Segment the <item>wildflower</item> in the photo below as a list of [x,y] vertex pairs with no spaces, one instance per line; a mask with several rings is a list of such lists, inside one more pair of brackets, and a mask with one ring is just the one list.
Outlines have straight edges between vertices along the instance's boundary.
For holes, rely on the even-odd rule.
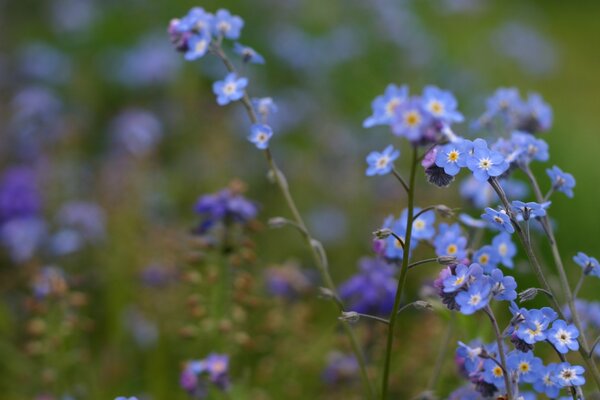
[[457,175],[460,171],[460,169],[467,166],[467,159],[472,148],[472,143],[468,139],[454,143],[450,143],[443,146],[437,151],[435,162],[437,166],[443,168],[445,173],[452,176]]
[[233,101],[240,100],[244,96],[245,90],[248,83],[248,79],[243,77],[238,77],[236,73],[231,73],[226,76],[224,80],[215,82],[213,85],[213,91],[217,97],[217,103],[220,105],[225,105]]
[[489,207],[485,209],[485,213],[481,215],[483,219],[491,223],[491,225],[499,230],[508,232],[512,234],[515,230],[509,217],[505,210],[497,211]]
[[482,377],[484,381],[493,385],[499,388],[504,388],[505,385],[503,368],[495,361],[491,359],[485,359],[483,366],[483,372]]
[[423,108],[429,112],[435,119],[448,124],[456,122],[462,122],[464,119],[463,115],[457,111],[457,101],[451,92],[445,91],[433,86],[425,86],[422,98]]
[[184,17],[178,22],[177,29],[182,32],[187,31],[200,33],[210,35],[211,27],[214,19],[214,15],[206,11],[200,7],[193,7],[188,13],[185,17]]
[[249,136],[248,135],[248,140],[254,144],[259,149],[264,149],[268,148],[269,141],[273,134],[273,132],[270,126],[262,124],[253,124],[251,127],[251,132]]
[[517,108],[521,103],[519,91],[515,88],[500,88],[496,90],[493,96],[489,98],[486,102],[487,108],[486,112],[490,115],[494,115],[498,113],[508,113],[512,109]]
[[528,310],[527,314],[524,317],[523,323],[521,323],[516,331],[517,336],[528,344],[533,344],[537,342],[546,340],[547,336],[547,331],[549,324],[557,318],[557,314],[551,308],[545,307],[539,310],[537,309]]
[[521,382],[532,383],[536,381],[538,377],[543,371],[543,364],[541,359],[537,357],[534,357],[533,352],[527,352],[513,351],[507,355],[507,368],[511,371],[516,372]]
[[244,21],[238,16],[231,15],[230,11],[223,9],[219,9],[215,14],[212,22],[213,26],[213,34],[216,36],[222,36],[228,39],[237,40],[240,36],[241,30],[244,25]]
[[443,223],[439,225],[439,232],[434,241],[435,251],[438,256],[453,256],[460,260],[466,258],[467,252],[466,253],[467,242],[467,238],[461,235],[460,226],[457,224],[450,225]]
[[[435,221],[435,215],[434,210],[430,210],[423,213],[413,220],[412,235],[413,238],[419,240],[428,240],[432,238],[435,234],[435,229],[434,225]],[[400,217],[400,223],[406,225],[408,216],[408,211],[406,208],[402,213]],[[421,209],[417,207],[413,210],[415,215],[419,213]]]
[[15,218],[33,217],[39,215],[41,211],[42,201],[40,193],[37,187],[35,172],[31,169],[27,167],[12,167],[5,170],[0,181],[0,224]]
[[573,190],[576,183],[574,178],[571,174],[563,172],[559,167],[553,165],[552,169],[547,169],[546,171],[551,180],[554,189],[562,192],[566,194],[570,198],[574,197]]
[[468,290],[460,292],[456,297],[456,302],[460,307],[460,312],[466,315],[472,314],[488,305],[491,291],[491,285],[483,280],[479,280],[469,286]]
[[436,165],[436,160],[438,156],[439,150],[437,146],[427,152],[421,163],[425,170],[425,173],[429,182],[439,187],[446,187],[454,180],[454,176],[447,174],[443,168]]
[[45,222],[39,218],[29,217],[24,218],[15,218],[3,224],[0,228],[0,241],[7,250],[9,255],[14,262],[21,263],[27,261],[33,257],[36,252],[41,246],[47,234],[47,226]]
[[366,314],[379,315],[388,315],[392,310],[397,286],[397,282],[395,278],[395,270],[393,266],[380,259],[370,258],[362,258],[359,263],[360,271],[340,286],[339,291],[340,297],[349,304],[348,310]]
[[459,290],[463,287],[466,286],[469,281],[470,271],[468,266],[460,264],[456,266],[454,273],[450,275],[445,279],[443,280],[444,292],[447,293],[454,292]]
[[312,284],[307,273],[294,264],[287,264],[280,267],[266,269],[266,282],[267,290],[274,296],[289,299],[295,299],[311,290]]
[[510,142],[514,147],[514,148],[517,153],[516,159],[523,164],[528,164],[532,161],[545,161],[549,160],[548,145],[544,140],[537,138],[530,134],[525,132],[516,131],[512,133]]
[[372,104],[373,115],[366,119],[362,125],[366,128],[370,128],[377,125],[387,125],[391,124],[395,115],[397,108],[407,100],[408,96],[408,86],[403,86],[399,87],[391,83],[386,89],[384,94],[375,99]]
[[366,160],[369,166],[366,171],[367,176],[379,175],[383,175],[387,174],[391,172],[393,168],[393,162],[399,157],[400,153],[397,149],[396,151],[391,145],[384,149],[381,153],[376,151],[372,152],[367,156]]
[[257,113],[259,114],[263,123],[266,123],[268,119],[272,114],[276,113],[278,109],[273,99],[269,97],[263,98],[252,98],[252,104]]
[[585,384],[585,378],[583,375],[586,370],[582,367],[577,365],[573,366],[567,362],[563,362],[556,366],[556,373],[554,376],[554,380],[558,385],[562,387],[573,386],[580,386]]
[[575,256],[573,258],[574,262],[583,268],[585,275],[592,275],[600,277],[600,264],[596,258],[589,256],[582,252],[580,252]]
[[483,360],[479,357],[486,350],[477,343],[472,343],[471,345],[467,345],[459,341],[458,346],[456,352],[456,358],[460,360],[460,365],[466,374],[467,377],[477,372],[481,368]]
[[478,180],[483,182],[488,180],[491,177],[496,177],[502,175],[509,167],[503,155],[500,153],[489,149],[484,139],[476,139],[473,143],[473,153],[467,160],[467,167],[473,172],[473,176]]
[[490,281],[492,285],[492,294],[495,300],[502,300],[511,301],[517,299],[517,294],[516,290],[517,286],[516,282],[514,278],[510,276],[504,276],[503,272],[499,269],[494,269],[490,275]]
[[353,382],[358,378],[359,372],[359,365],[356,359],[353,355],[348,355],[337,352],[332,352],[328,358],[328,364],[322,374],[322,378],[328,385],[336,385]]
[[579,344],[577,340],[579,333],[578,329],[572,324],[568,324],[563,320],[556,320],[553,324],[551,329],[549,329],[546,335],[548,339],[560,353],[565,354],[570,350],[577,351],[579,348]]
[[560,391],[560,387],[555,381],[554,377],[556,376],[558,364],[552,363],[540,369],[540,373],[537,380],[533,382],[533,387],[537,392],[546,394],[550,398],[557,398]]
[[506,232],[502,232],[494,237],[492,241],[492,246],[499,257],[499,262],[506,267],[513,268],[514,265],[512,260],[516,253],[516,247],[510,238],[511,238],[510,234]]
[[397,136],[405,137],[412,142],[418,142],[422,137],[422,130],[428,121],[420,103],[416,99],[411,99],[398,106],[395,118],[392,124],[392,131]]
[[[384,254],[386,259],[391,260],[401,260],[404,255],[404,247],[406,231],[406,219],[402,220],[402,217],[396,221],[393,216],[389,216],[384,222],[383,228],[391,229],[395,236],[393,235],[389,236],[385,241],[385,248]],[[411,242],[410,246],[410,250],[414,249],[419,244],[415,237]],[[396,236],[400,238],[402,242],[397,239]]]
[[58,297],[63,295],[68,291],[68,286],[65,274],[63,270],[57,267],[51,266],[43,267],[36,275],[32,284],[34,296],[39,299],[46,298],[50,296]]
[[204,33],[196,34],[189,37],[188,41],[187,50],[184,56],[186,60],[191,61],[198,59],[204,56],[208,51],[211,40],[211,38],[208,34]]
[[236,42],[234,45],[234,52],[242,57],[242,60],[246,63],[261,64],[265,64],[265,60],[263,56],[250,47],[241,44]]
[[513,201],[511,205],[514,210],[523,217],[524,221],[528,221],[531,217],[536,218],[540,218],[546,216],[546,207],[547,209],[552,202],[547,202],[540,204],[535,202],[531,202]]
[[202,196],[198,200],[195,206],[195,211],[203,217],[203,219],[197,231],[201,234],[205,233],[215,225],[225,223],[232,223],[245,224],[249,221],[255,218],[258,211],[257,206],[242,195],[239,190],[231,187],[216,193]]
[[527,102],[523,104],[519,123],[518,124],[518,128],[533,133],[550,129],[553,121],[553,114],[552,109],[543,99],[538,93],[530,93],[528,96]]
[[116,398],[114,399],[116,400],[138,400],[137,397],[128,397],[120,396]]
[[481,265],[481,266],[486,273],[490,273],[494,269],[496,268],[499,262],[499,257],[496,253],[495,249],[489,245],[484,246],[474,253],[473,257],[473,261]]

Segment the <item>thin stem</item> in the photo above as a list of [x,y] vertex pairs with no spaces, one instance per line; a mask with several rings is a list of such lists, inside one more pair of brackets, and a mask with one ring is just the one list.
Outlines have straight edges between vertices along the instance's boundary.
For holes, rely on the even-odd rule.
[[417,266],[429,263],[436,263],[438,262],[438,258],[436,257],[434,258],[430,258],[418,261],[411,263],[408,265],[408,269],[411,269],[417,267]]
[[425,213],[429,211],[435,210],[438,207],[436,206],[429,206],[425,208],[424,208],[417,213],[415,214],[414,219],[415,221],[419,217]]
[[392,170],[393,174],[401,184],[407,193],[410,191],[409,187],[405,181],[399,173],[394,167]]
[[399,307],[404,286],[405,286],[408,268],[410,246],[412,235],[412,229],[414,218],[414,203],[415,179],[418,160],[417,147],[413,147],[411,168],[410,173],[410,186],[406,186],[408,197],[408,211],[405,240],[405,250],[403,254],[402,263],[400,269],[400,274],[393,307],[388,328],[383,375],[382,384],[381,399],[384,400],[387,398],[392,349],[395,323],[397,319]]
[[369,319],[386,324],[386,326],[390,322],[386,319],[372,315],[360,313],[356,313],[362,318],[363,317]]
[[589,357],[592,357],[593,355],[593,353],[596,347],[600,342],[600,336],[598,336],[595,340],[590,348],[590,352]]
[[[311,251],[312,256],[326,287],[338,298],[336,287],[330,275],[327,260],[321,247],[321,251],[315,246],[316,240],[312,238],[290,192],[287,180],[282,172],[278,167],[269,148],[263,150],[269,166],[269,167],[291,213],[294,221],[297,225],[306,243]],[[344,329],[348,336],[352,348],[360,367],[361,377],[365,386],[365,389],[369,398],[375,399],[375,390],[368,375],[365,356],[360,347],[357,337],[348,322],[341,322]],[[257,123],[258,119],[251,101],[248,92],[244,90],[244,95],[241,100],[250,120],[253,124]],[[236,68],[226,55],[221,46],[217,43],[213,48],[214,53],[220,58],[229,72],[236,72]],[[336,302],[340,312],[344,311],[343,304]]]
[[507,366],[506,357],[504,350],[504,345],[502,337],[497,321],[492,309],[489,305],[484,308],[485,313],[487,314],[493,326],[495,334],[498,347],[498,351],[500,356],[500,362],[503,369],[504,370],[503,375],[507,392],[507,400],[512,400],[513,397],[510,379]]
[[400,244],[403,250],[405,249],[405,243],[403,239],[395,233],[393,232],[391,232],[391,234]]
[[[575,305],[575,298],[571,290],[553,230],[551,229],[549,212],[545,216],[540,219],[545,226],[548,239],[551,248],[554,261],[559,274],[559,279],[562,291],[566,299],[572,318],[574,324],[581,333],[579,337],[580,351],[597,386],[600,390],[600,373],[594,359],[590,354],[590,350],[577,309]],[[531,183],[538,202],[543,203],[544,199],[538,183],[535,177],[527,165],[523,165],[522,169]]]
[[573,292],[573,297],[576,298],[584,282],[586,276],[584,271],[582,271],[582,273],[578,282]]

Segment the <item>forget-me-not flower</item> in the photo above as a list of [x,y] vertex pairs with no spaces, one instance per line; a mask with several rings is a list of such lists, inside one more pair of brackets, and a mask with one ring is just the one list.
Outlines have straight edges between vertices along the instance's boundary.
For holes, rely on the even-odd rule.
[[233,101],[240,100],[244,95],[246,86],[248,85],[248,79],[244,77],[238,77],[236,73],[229,73],[224,80],[215,82],[213,85],[213,91],[217,97],[217,103],[220,105],[225,105]]

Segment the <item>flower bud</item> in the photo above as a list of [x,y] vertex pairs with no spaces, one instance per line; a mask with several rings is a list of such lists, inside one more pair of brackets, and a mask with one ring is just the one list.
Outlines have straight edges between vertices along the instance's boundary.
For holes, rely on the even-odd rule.
[[357,312],[353,311],[348,311],[350,312],[342,312],[342,316],[338,317],[339,320],[351,323],[355,323],[359,321],[360,317],[360,316]]

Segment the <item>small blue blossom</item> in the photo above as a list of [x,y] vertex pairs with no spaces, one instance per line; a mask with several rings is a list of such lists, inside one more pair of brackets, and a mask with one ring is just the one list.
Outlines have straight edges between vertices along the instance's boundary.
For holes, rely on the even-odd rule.
[[433,118],[444,123],[449,124],[457,122],[462,122],[464,119],[463,115],[457,111],[457,102],[454,96],[451,92],[442,90],[434,86],[426,86],[423,91],[422,100],[423,108],[430,113]]
[[122,396],[115,398],[115,400],[138,400],[137,397],[125,397]]
[[476,372],[482,367],[483,359],[479,357],[482,353],[484,349],[478,343],[469,345],[463,344],[465,343],[459,341],[456,353],[457,358],[461,359],[461,364],[468,376]]
[[358,379],[360,372],[360,367],[354,355],[347,355],[342,353],[334,352],[328,356],[328,364],[322,374],[322,378],[324,382],[331,386],[351,383]]
[[548,145],[544,140],[537,138],[531,134],[525,132],[515,131],[511,137],[511,143],[518,153],[517,158],[518,161],[524,164],[528,164],[532,161],[548,161],[549,158]]
[[494,247],[487,245],[484,246],[474,253],[473,258],[473,262],[480,264],[483,269],[487,273],[489,273],[496,268],[500,261],[500,258],[496,252]]
[[436,157],[435,162],[438,167],[443,168],[445,173],[452,176],[457,175],[460,171],[460,169],[467,166],[467,160],[472,149],[472,143],[467,140],[463,140],[454,143],[450,143],[443,146],[438,150]]
[[457,224],[449,225],[445,223],[441,223],[438,228],[439,231],[434,240],[435,251],[438,256],[455,256],[459,261],[465,259],[467,255],[467,238],[463,236],[460,230],[460,226]]
[[557,314],[550,307],[545,307],[539,310],[537,309],[528,310],[527,314],[523,316],[525,319],[523,323],[519,325],[516,333],[519,338],[528,344],[533,344],[540,341],[546,340],[547,336],[547,331],[549,324],[557,318]]
[[213,91],[217,97],[217,103],[220,105],[225,105],[233,101],[240,100],[244,95],[246,86],[248,85],[248,79],[243,77],[239,77],[234,73],[229,73],[223,81],[218,81],[213,84]]
[[552,363],[542,368],[537,380],[533,384],[534,389],[539,393],[543,393],[550,398],[554,398],[558,397],[561,388],[555,381],[554,377],[556,376],[558,364]]
[[472,228],[481,229],[485,228],[489,225],[484,220],[475,218],[465,213],[460,213],[458,217],[458,220],[463,224],[468,227]]
[[186,60],[191,61],[198,59],[204,56],[208,51],[211,40],[210,36],[204,33],[191,35],[188,41],[188,48],[184,56]]
[[418,142],[422,137],[424,128],[428,122],[428,117],[425,113],[419,101],[414,99],[411,99],[398,106],[396,116],[392,125],[392,132],[397,136],[404,137],[412,142]]
[[546,216],[546,209],[550,206],[551,202],[547,202],[540,204],[535,202],[531,202],[513,201],[511,205],[512,205],[513,210],[517,212],[526,221],[533,217],[534,218],[540,218]]
[[[401,260],[405,254],[401,243],[391,234],[385,241],[385,250],[384,254],[386,259],[391,260]],[[390,215],[384,222],[383,228],[389,228],[400,238],[405,242],[406,228],[406,220],[402,222],[401,218],[396,220]],[[412,250],[417,246],[418,242],[416,239],[411,241],[410,251]]]
[[485,209],[485,213],[481,216],[483,219],[491,223],[491,225],[499,230],[508,232],[512,234],[515,230],[507,213],[503,210],[497,211],[489,207]]
[[260,115],[262,123],[266,123],[271,115],[276,113],[278,110],[277,106],[273,100],[273,99],[269,97],[263,98],[252,98],[252,104],[257,113]]
[[210,36],[211,32],[211,28],[214,20],[214,15],[205,11],[202,7],[194,7],[189,11],[187,15],[180,20],[176,28],[181,32],[196,32],[206,34]]
[[510,109],[516,108],[520,106],[521,102],[519,91],[515,88],[500,88],[496,90],[493,96],[486,101],[487,109],[486,113],[490,116],[492,116],[498,113],[507,113]]
[[461,289],[469,283],[470,272],[470,268],[463,264],[459,264],[456,268],[454,274],[450,275],[445,279],[443,281],[443,291],[446,293],[450,293],[455,292]]
[[496,177],[501,175],[508,170],[509,166],[504,157],[501,153],[489,149],[485,140],[481,139],[476,139],[473,143],[473,153],[467,160],[467,166],[473,173],[474,177],[478,180],[483,182],[488,180],[491,177]]
[[570,350],[575,351],[579,350],[579,344],[577,340],[579,333],[578,329],[572,324],[568,324],[563,320],[556,320],[553,324],[551,329],[549,329],[546,335],[548,340],[552,343],[558,352],[565,354]]
[[479,280],[469,286],[468,290],[460,292],[456,297],[456,302],[460,308],[460,312],[466,315],[470,315],[483,308],[488,305],[491,291],[491,285],[483,280]]
[[552,108],[547,104],[539,94],[535,93],[530,93],[526,103],[525,108],[531,120],[533,120],[533,127],[532,131],[546,131],[552,126],[553,116]]
[[585,384],[585,377],[582,375],[586,372],[584,368],[576,365],[574,366],[566,362],[562,362],[556,366],[556,373],[554,376],[554,380],[558,385],[562,387],[575,386],[580,386]]
[[483,377],[484,381],[494,385],[499,388],[504,388],[505,384],[504,377],[504,372],[501,366],[497,364],[495,360],[489,359],[485,359],[483,366]]
[[265,64],[265,60],[263,56],[250,47],[241,44],[236,42],[234,45],[234,52],[243,58],[241,59],[246,63],[261,64]]
[[262,124],[253,124],[251,127],[251,132],[249,136],[248,135],[248,140],[252,143],[259,149],[263,150],[268,148],[269,142],[273,134],[273,132],[270,126]]
[[514,278],[510,276],[504,276],[503,272],[499,269],[494,269],[490,275],[490,279],[492,286],[492,294],[495,300],[499,300],[512,301],[517,298],[517,294],[516,290],[517,286],[516,282]]
[[513,268],[514,264],[513,262],[513,258],[516,254],[516,248],[515,244],[511,240],[511,235],[506,232],[501,232],[500,234],[494,237],[492,241],[492,245],[496,251],[500,259],[500,263],[506,267]]
[[213,32],[215,36],[223,36],[228,39],[237,40],[240,36],[241,30],[244,25],[244,21],[238,16],[231,15],[230,11],[223,9],[219,9],[215,14],[213,21]]
[[515,350],[508,354],[507,361],[507,367],[509,370],[517,373],[519,381],[530,383],[535,382],[544,371],[544,367],[541,359],[537,357],[534,357],[533,352],[521,352]]
[[[435,234],[435,229],[434,225],[435,221],[435,214],[434,210],[430,210],[425,212],[416,218],[415,218],[413,222],[412,237],[418,240],[427,240],[432,239]],[[408,211],[406,208],[402,213],[400,217],[400,222],[406,226],[408,215]],[[418,214],[422,210],[417,206],[414,210],[414,215]]]
[[399,157],[400,153],[398,150],[396,150],[390,145],[381,152],[372,152],[367,156],[366,160],[368,164],[368,167],[366,171],[366,176],[381,175],[385,175],[391,172],[393,168],[393,162]]
[[580,251],[576,256],[573,257],[574,262],[583,268],[585,275],[592,275],[600,277],[600,264],[596,258],[588,256],[588,255]]
[[388,125],[392,123],[398,107],[407,100],[409,91],[406,85],[399,87],[393,84],[389,84],[383,95],[377,97],[372,104],[373,115],[366,119],[362,125],[366,128],[370,128],[377,125]]
[[553,165],[552,169],[547,169],[546,171],[551,180],[554,189],[562,192],[566,194],[570,198],[574,197],[573,189],[576,183],[574,178],[571,174],[563,172],[559,167]]

